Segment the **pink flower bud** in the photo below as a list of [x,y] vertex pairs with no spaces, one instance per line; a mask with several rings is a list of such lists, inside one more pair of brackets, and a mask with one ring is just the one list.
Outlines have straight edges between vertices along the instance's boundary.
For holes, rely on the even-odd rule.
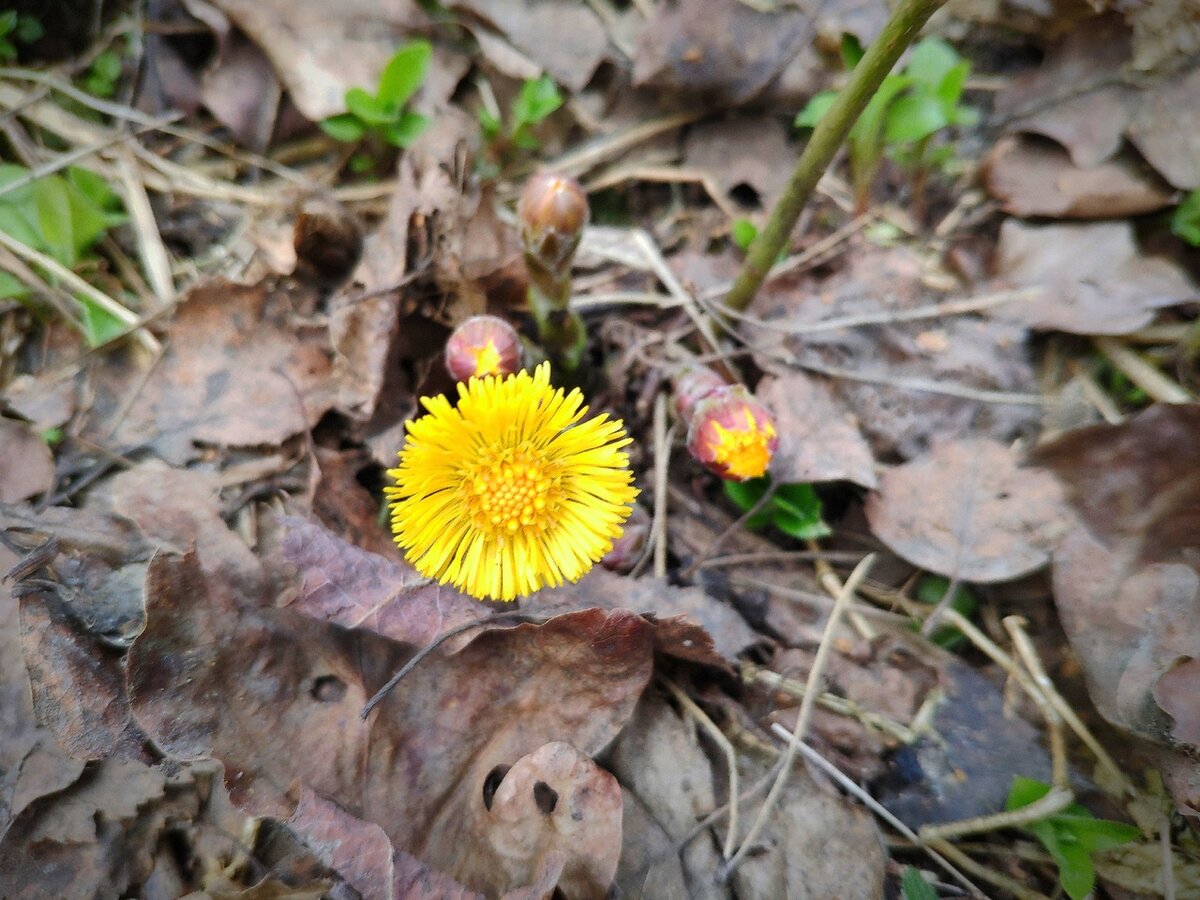
[[642,555],[650,532],[652,519],[641,504],[635,503],[632,508],[631,515],[624,525],[622,535],[613,541],[613,545],[607,554],[600,559],[600,564],[609,570],[625,574],[632,570]]
[[507,321],[494,316],[483,315],[472,317],[461,323],[451,334],[447,342],[445,352],[445,364],[451,375],[458,381],[466,381],[473,377],[492,375],[502,376],[516,373],[522,366],[522,348],[516,331]]
[[686,369],[674,382],[674,405],[679,420],[685,427],[690,424],[696,405],[702,400],[728,386],[722,377],[706,366],[697,365]]
[[522,241],[527,255],[548,271],[557,273],[567,263],[577,247],[589,218],[589,210],[586,193],[576,180],[567,176],[541,172],[528,180],[522,193],[517,209]]
[[778,444],[778,434],[772,414],[742,386],[736,385],[719,390],[696,403],[688,435],[688,449],[694,458],[723,479],[739,481],[760,477],[765,474]]

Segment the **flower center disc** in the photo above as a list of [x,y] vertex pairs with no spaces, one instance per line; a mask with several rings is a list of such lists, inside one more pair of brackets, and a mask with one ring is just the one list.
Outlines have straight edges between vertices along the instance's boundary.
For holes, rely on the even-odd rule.
[[521,531],[539,534],[546,529],[559,505],[561,494],[551,466],[544,460],[537,460],[527,447],[523,445],[517,448],[486,447],[478,451],[476,460],[467,466],[460,490],[468,513],[475,527],[491,535],[511,535]]

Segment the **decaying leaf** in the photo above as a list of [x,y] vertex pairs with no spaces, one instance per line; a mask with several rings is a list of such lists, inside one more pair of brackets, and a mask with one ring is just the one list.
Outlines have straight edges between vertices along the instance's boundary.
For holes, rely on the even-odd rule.
[[865,509],[873,533],[898,555],[929,571],[970,582],[983,583],[1011,580],[1046,566],[1063,514],[1061,493],[1056,482],[1036,469],[1022,468],[1014,450],[985,438],[939,443],[927,454],[888,471],[881,479],[878,492],[871,495]]
[[302,327],[295,317],[294,303],[298,302],[292,290],[267,284],[247,286],[216,282],[196,287],[183,302],[168,329],[166,353],[146,377],[144,385],[120,384],[121,399],[127,399],[126,391],[136,391],[127,414],[118,420],[110,438],[106,435],[113,422],[95,423],[105,431],[96,438],[123,446],[149,446],[166,461],[180,465],[200,455],[202,446],[231,447],[274,445],[311,427],[335,403],[328,338],[323,327]]
[[1079,225],[1031,226],[1010,219],[1002,223],[995,272],[1004,283],[1037,291],[1034,300],[1000,306],[994,314],[1042,330],[1056,330],[1079,334],[1126,334],[1145,326],[1154,318],[1155,310],[1196,298],[1200,292],[1179,267],[1166,259],[1143,255],[1135,242],[1132,226],[1126,222]]
[[1055,602],[1071,645],[1083,665],[1094,704],[1109,721],[1155,741],[1200,746],[1200,720],[1194,700],[1200,691],[1200,575],[1200,484],[1193,451],[1200,439],[1200,407],[1193,405],[1152,407],[1126,423],[1091,427],[1069,433],[1038,450],[1036,460],[1061,478],[1080,522],[1054,553]]
[[1165,79],[1153,90],[1142,97],[1129,127],[1130,140],[1154,167],[1175,187],[1184,190],[1200,189],[1200,68],[1194,68],[1190,72]]
[[1000,139],[984,162],[984,177],[989,193],[1000,201],[1004,210],[1014,216],[1084,219],[1107,218],[1143,214],[1164,208],[1172,203],[1175,193],[1151,171],[1127,153],[1085,169],[1077,167],[1060,147],[1028,138],[1011,136]]
[[847,480],[872,489],[877,483],[870,449],[855,424],[837,408],[825,385],[799,372],[792,372],[782,376],[764,380],[756,390],[757,397],[775,413],[781,443],[772,466],[773,478],[785,483]]
[[54,486],[55,470],[53,457],[47,444],[24,423],[0,417],[0,503],[12,503],[45,493]]

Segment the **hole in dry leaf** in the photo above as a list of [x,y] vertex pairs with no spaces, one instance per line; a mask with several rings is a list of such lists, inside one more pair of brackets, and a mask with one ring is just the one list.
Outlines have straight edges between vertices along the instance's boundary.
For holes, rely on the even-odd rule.
[[319,702],[328,703],[340,701],[346,692],[346,684],[336,676],[330,675],[324,675],[314,679],[310,695]]
[[729,191],[729,196],[738,204],[743,208],[752,209],[760,209],[762,205],[759,193],[754,187],[747,183],[741,182],[733,186]]
[[486,777],[483,784],[483,800],[486,810],[491,810],[495,794],[507,773],[510,767],[502,765],[493,768]]
[[556,791],[547,784],[539,781],[534,784],[533,791],[534,798],[536,804],[543,814],[550,815],[556,807],[558,799],[558,795]]

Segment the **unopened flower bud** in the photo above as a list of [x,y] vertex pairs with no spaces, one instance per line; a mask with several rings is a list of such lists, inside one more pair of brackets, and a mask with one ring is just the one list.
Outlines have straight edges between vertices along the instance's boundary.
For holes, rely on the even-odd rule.
[[549,272],[559,272],[566,266],[577,247],[589,218],[589,211],[586,194],[578,182],[572,177],[550,173],[539,173],[528,180],[522,193],[517,209],[522,239],[526,254]]
[[737,481],[760,477],[765,474],[778,444],[778,435],[772,414],[742,386],[737,385],[720,390],[696,404],[688,434],[688,449],[693,457],[723,479]]
[[462,322],[451,334],[447,342],[445,352],[445,364],[451,375],[458,381],[466,381],[473,377],[492,375],[502,376],[516,373],[522,366],[522,347],[516,331],[507,321],[494,316],[483,315],[472,317]]
[[711,369],[706,366],[697,365],[686,369],[674,382],[674,407],[679,420],[685,428],[690,424],[696,406],[699,402],[727,386],[726,382]]
[[652,523],[649,515],[641,504],[635,503],[632,508],[631,515],[624,525],[622,535],[614,540],[612,549],[600,559],[600,564],[609,570],[625,574],[631,571],[643,554]]

